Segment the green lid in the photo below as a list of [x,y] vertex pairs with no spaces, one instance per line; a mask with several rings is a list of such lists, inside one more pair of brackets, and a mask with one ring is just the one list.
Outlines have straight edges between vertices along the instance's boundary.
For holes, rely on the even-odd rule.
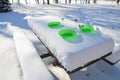
[[76,32],[74,30],[68,29],[64,29],[62,30],[61,31],[60,29],[59,34],[63,39],[68,40],[74,40],[76,37]]
[[52,29],[56,28],[59,28],[61,25],[61,23],[57,21],[53,22],[49,22],[48,24],[49,28],[54,28]]
[[81,31],[83,32],[90,33],[94,32],[94,28],[93,27],[88,25],[83,25],[85,26],[81,27]]

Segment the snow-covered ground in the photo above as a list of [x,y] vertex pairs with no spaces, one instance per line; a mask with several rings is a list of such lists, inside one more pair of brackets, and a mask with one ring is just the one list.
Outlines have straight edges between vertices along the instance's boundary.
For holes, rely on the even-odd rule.
[[[25,18],[29,16],[35,17],[40,16],[52,14],[52,15],[61,16],[69,19],[73,21],[75,17],[79,18],[79,22],[86,22],[87,19],[91,20],[93,25],[97,25],[108,28],[112,29],[114,26],[114,30],[119,32],[120,30],[120,5],[93,5],[95,4],[89,5],[63,5],[65,4],[57,5],[33,5],[19,5],[15,4],[12,6],[13,12],[5,13],[0,13],[0,80],[23,80],[22,70],[21,69],[16,52],[15,46],[14,44],[13,35],[12,35],[14,31],[21,30],[25,32],[31,40],[35,46],[39,54],[42,55],[39,53],[45,53],[46,49],[43,48],[45,47],[41,45],[41,43],[33,33],[29,27]],[[116,63],[118,64],[111,66],[102,60],[88,67],[87,70],[79,71],[70,75],[71,79],[74,80],[119,80],[120,78],[120,63]]]

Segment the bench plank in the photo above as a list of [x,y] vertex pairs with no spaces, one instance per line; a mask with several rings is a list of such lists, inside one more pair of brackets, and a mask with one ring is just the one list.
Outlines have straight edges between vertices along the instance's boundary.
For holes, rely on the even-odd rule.
[[15,32],[13,35],[15,43],[17,53],[21,67],[23,72],[23,76],[24,80],[54,80],[54,79],[53,77],[47,69],[42,60],[39,56],[37,52],[32,43],[28,38],[23,32]]

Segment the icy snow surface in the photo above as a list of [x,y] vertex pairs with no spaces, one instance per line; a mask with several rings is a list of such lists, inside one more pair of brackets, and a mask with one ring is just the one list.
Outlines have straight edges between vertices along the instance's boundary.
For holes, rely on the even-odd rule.
[[[22,76],[23,77],[21,69],[19,65],[20,65],[17,58],[15,47],[12,35],[13,32],[17,30],[21,30],[25,32],[34,44],[38,52],[38,53],[42,53],[47,50],[41,45],[41,44],[34,34],[32,32],[27,24],[26,20],[24,19],[26,16],[30,16],[34,17],[46,15],[51,14],[59,16],[63,16],[73,21],[75,16],[79,17],[79,22],[84,22],[88,17],[93,23],[93,25],[97,25],[111,29],[114,27],[114,31],[120,31],[120,5],[78,5],[38,5],[34,6],[22,5],[17,5],[17,4],[12,6],[14,12],[6,13],[0,13],[0,80],[23,80]],[[71,79],[74,80],[119,80],[120,78],[120,62],[112,66],[101,60],[101,61],[98,62],[88,67],[86,71],[79,71],[70,75]],[[115,37],[118,39],[120,38],[120,37]],[[40,49],[40,48],[42,48],[42,52]],[[43,48],[44,49],[46,50],[43,51]]]

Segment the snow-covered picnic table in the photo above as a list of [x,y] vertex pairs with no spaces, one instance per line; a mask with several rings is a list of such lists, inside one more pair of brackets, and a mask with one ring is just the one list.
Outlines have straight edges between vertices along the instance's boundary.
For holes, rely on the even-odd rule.
[[77,33],[77,39],[74,41],[67,41],[65,40],[58,34],[60,30],[65,29],[73,29],[75,23],[72,21],[65,19],[64,22],[64,27],[59,28],[55,29],[52,29],[48,27],[48,23],[52,21],[60,21],[61,23],[61,19],[60,17],[52,16],[45,16],[41,17],[32,17],[27,19],[28,23],[31,28],[37,35],[41,40],[47,47],[58,60],[64,67],[67,71],[71,71],[77,68],[82,67],[86,65],[91,62],[96,60],[102,58],[102,57],[107,55],[113,51],[114,44],[113,40],[109,37],[101,34],[98,33],[100,32],[95,32],[95,34],[89,34],[83,33],[77,30],[75,30]]

